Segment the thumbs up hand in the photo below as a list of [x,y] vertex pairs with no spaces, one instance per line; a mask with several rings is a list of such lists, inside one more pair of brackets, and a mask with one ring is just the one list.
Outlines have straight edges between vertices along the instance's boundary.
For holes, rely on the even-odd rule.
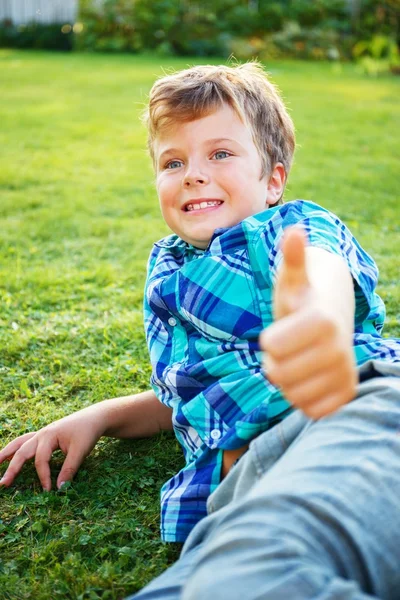
[[356,376],[352,343],[354,304],[352,282],[347,268],[340,258],[318,248],[306,248],[306,235],[301,229],[293,227],[286,230],[282,244],[283,262],[277,276],[273,302],[275,322],[260,334],[260,347],[265,353],[265,374],[271,382],[281,388],[285,398],[311,418],[316,419],[332,413],[355,396]]

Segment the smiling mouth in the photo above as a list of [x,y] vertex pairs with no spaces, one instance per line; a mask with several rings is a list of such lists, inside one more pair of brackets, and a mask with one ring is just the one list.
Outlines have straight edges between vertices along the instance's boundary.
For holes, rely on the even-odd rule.
[[223,202],[224,201],[216,200],[212,200],[208,201],[204,201],[196,203],[189,203],[183,208],[187,212],[192,212],[212,207],[220,206]]

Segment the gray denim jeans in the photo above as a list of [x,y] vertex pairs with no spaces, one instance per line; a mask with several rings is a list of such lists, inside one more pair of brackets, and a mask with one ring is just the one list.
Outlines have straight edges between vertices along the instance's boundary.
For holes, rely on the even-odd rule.
[[400,599],[400,363],[369,361],[360,370],[357,398],[333,414],[317,421],[312,421],[299,411],[293,413],[278,425],[253,440],[248,451],[234,467],[208,500],[209,514],[193,530],[183,548],[180,560],[131,599],[139,600],[298,600],[307,599],[330,600],[360,600],[369,598],[395,600]]

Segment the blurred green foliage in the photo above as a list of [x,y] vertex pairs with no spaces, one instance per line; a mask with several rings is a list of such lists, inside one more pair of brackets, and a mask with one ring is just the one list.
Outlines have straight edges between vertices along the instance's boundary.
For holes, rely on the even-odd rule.
[[366,44],[365,55],[379,64],[387,64],[373,54],[372,40],[385,38],[388,44],[398,46],[400,38],[400,0],[261,0],[101,0],[80,0],[79,26],[71,31],[62,31],[62,25],[51,26],[35,24],[16,27],[9,22],[0,27],[0,46],[44,48],[66,50],[74,48],[87,51],[128,52],[154,51],[161,55],[192,56],[235,56],[239,59],[247,59],[256,56],[262,60],[281,57],[336,60],[358,58],[353,49],[359,43]]
[[11,47],[23,49],[27,48],[66,51],[72,51],[74,42],[73,35],[72,26],[65,24],[62,26],[58,24],[41,24],[32,22],[21,25],[14,25],[9,21],[3,21],[0,25],[0,47]]
[[366,74],[375,76],[390,69],[397,74],[400,72],[400,56],[398,46],[392,38],[382,35],[376,35],[370,40],[361,40],[357,42],[353,48],[353,55],[360,65],[362,69]]
[[88,50],[127,51],[153,50],[166,55],[228,56],[232,54],[245,59],[254,56],[264,59],[286,56],[303,58],[326,59],[353,58],[352,49],[357,42],[371,40],[376,34],[397,40],[399,27],[399,11],[398,0],[387,2],[375,0],[364,0],[353,4],[345,0],[277,0],[270,2],[266,0],[204,0],[200,1],[178,0],[103,0],[101,9],[95,0],[81,0],[81,19],[84,25],[83,31],[77,38],[77,47]]

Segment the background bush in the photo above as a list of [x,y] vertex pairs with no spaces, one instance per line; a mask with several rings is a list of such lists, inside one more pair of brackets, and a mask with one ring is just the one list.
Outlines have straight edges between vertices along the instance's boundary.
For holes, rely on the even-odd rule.
[[0,26],[0,47],[29,48],[38,49],[68,51],[72,50],[74,44],[72,24],[61,24],[44,25],[36,23],[29,23],[25,25],[14,25],[9,21],[4,21]]
[[233,53],[240,59],[256,55],[263,59],[280,56],[290,56],[304,58],[351,58],[354,45],[360,40],[368,41],[378,34],[399,42],[399,11],[398,0],[383,2],[376,0],[362,0],[358,11],[352,11],[347,0],[283,0],[272,2],[264,0],[204,0],[200,2],[191,2],[183,0],[104,0],[101,10],[93,0],[81,0],[81,17],[84,27],[83,32],[78,38],[78,47],[95,50],[155,50],[163,54],[209,56],[213,55],[228,56]]
[[353,47],[360,41],[367,43],[377,37],[386,39],[388,44],[398,45],[400,40],[399,17],[400,11],[399,0],[362,0],[353,4],[345,0],[206,0],[198,1],[178,0],[80,0],[80,20],[84,28],[70,32],[60,25],[50,26],[28,24],[24,27],[14,27],[9,22],[0,27],[0,46],[29,47],[68,50],[74,46],[81,50],[115,52],[155,51],[163,55],[228,56],[233,53],[238,58],[258,57],[265,59],[283,56],[317,59],[353,58]]

